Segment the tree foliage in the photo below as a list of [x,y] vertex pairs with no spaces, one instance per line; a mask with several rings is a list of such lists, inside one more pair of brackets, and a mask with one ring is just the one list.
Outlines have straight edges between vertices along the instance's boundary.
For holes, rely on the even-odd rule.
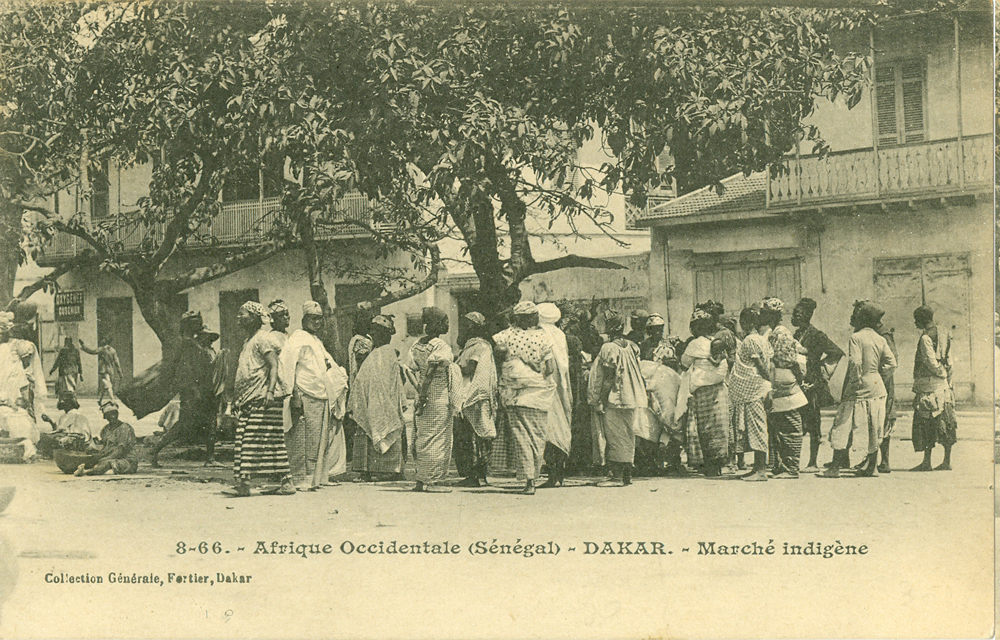
[[[602,261],[574,257],[536,261],[530,241],[532,222],[558,219],[608,232],[610,216],[595,194],[621,192],[640,207],[650,186],[675,178],[686,190],[717,182],[735,172],[780,167],[783,156],[804,140],[823,148],[821,132],[802,124],[820,100],[843,98],[850,107],[859,101],[870,66],[869,52],[837,52],[831,34],[867,25],[874,17],[864,12],[781,8],[697,11],[636,8],[544,5],[280,4],[150,2],[112,5],[14,5],[0,24],[10,58],[47,71],[35,80],[27,70],[0,90],[11,99],[0,115],[4,153],[14,153],[39,194],[88,175],[105,158],[127,167],[156,160],[148,194],[135,210],[99,225],[85,216],[63,219],[48,215],[47,227],[80,236],[107,270],[131,284],[143,315],[163,341],[174,331],[166,301],[175,293],[295,246],[304,248],[313,296],[329,307],[321,274],[336,259],[320,240],[325,231],[345,225],[366,224],[383,256],[403,249],[425,273],[373,302],[381,305],[430,285],[440,269],[436,243],[448,235],[462,240],[480,281],[480,307],[494,312],[518,299],[518,282],[535,273],[571,266],[612,266]],[[200,229],[219,212],[219,191],[227,178],[257,170],[271,157],[286,158],[297,181],[286,181],[275,233],[267,242],[198,270],[167,276],[164,266],[199,237]],[[376,203],[372,221],[345,220],[335,203],[355,189]],[[578,148],[598,134],[610,158],[597,172],[578,165]],[[122,232],[142,234],[139,250],[124,251]],[[656,159],[667,148],[677,162],[660,168]],[[39,38],[50,44],[46,51],[32,49]]]

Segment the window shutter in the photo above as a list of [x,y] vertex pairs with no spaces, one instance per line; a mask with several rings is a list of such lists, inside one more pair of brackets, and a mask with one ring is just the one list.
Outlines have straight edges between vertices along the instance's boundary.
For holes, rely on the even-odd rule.
[[876,67],[876,102],[878,126],[878,141],[880,147],[897,146],[899,142],[897,119],[895,76],[895,68],[891,66]]
[[925,138],[923,92],[924,69],[921,61],[912,61],[903,65],[901,74],[903,103],[903,114],[904,138],[906,143],[922,142]]

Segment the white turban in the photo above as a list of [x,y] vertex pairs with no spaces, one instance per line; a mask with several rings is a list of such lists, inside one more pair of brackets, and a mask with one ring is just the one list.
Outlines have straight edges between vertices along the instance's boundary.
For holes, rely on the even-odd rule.
[[561,319],[561,312],[555,304],[546,302],[537,305],[539,317],[539,322],[543,324],[555,324]]

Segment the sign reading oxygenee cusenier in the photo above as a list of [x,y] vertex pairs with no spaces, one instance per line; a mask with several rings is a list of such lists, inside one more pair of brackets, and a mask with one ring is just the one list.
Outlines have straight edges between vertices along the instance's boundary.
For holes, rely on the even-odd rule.
[[58,322],[82,322],[84,319],[84,293],[81,289],[71,291],[62,291],[55,293],[54,303],[55,319]]

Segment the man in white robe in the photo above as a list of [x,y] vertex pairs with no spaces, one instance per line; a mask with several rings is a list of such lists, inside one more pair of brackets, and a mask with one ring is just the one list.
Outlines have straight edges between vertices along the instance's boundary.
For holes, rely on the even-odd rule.
[[346,448],[342,420],[344,415],[347,390],[347,374],[333,359],[317,336],[323,325],[324,319],[320,304],[310,301],[303,305],[302,329],[296,330],[288,339],[281,350],[279,376],[285,388],[292,390],[285,413],[285,439],[293,481],[299,490],[311,491],[329,482],[330,477],[346,473]]

